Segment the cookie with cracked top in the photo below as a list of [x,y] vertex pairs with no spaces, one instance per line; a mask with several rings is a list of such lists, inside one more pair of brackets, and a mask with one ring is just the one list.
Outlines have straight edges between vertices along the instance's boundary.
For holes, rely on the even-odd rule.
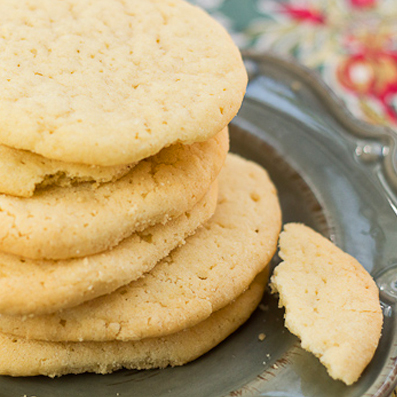
[[50,159],[44,157],[28,151],[15,149],[0,144],[0,194],[6,194],[21,197],[31,197],[37,188],[43,188],[49,186],[56,186],[69,187],[81,183],[87,182],[92,183],[98,186],[103,183],[115,181],[125,175],[133,168],[134,164],[105,167],[73,163],[67,163]]
[[195,143],[191,145],[176,144],[164,149],[156,155],[141,161],[128,173],[120,179],[95,187],[90,184],[80,184],[66,188],[54,186],[39,190],[30,199],[0,194],[0,251],[34,259],[67,259],[87,256],[108,250],[135,232],[140,231],[154,224],[167,222],[189,210],[204,196],[222,168],[229,148],[229,136],[226,128],[208,141]]

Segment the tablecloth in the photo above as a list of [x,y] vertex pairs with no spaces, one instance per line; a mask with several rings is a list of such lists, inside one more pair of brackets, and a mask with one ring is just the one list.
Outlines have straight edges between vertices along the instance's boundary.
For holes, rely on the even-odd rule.
[[208,11],[225,26],[241,49],[252,49],[260,52],[269,50],[284,55],[292,55],[301,63],[317,70],[325,81],[344,101],[354,115],[369,122],[397,127],[397,0],[288,0],[284,1],[268,0],[190,0]]
[[[205,9],[223,24],[231,34],[235,42],[242,50],[248,49],[260,52],[269,51],[294,57],[301,63],[318,71],[323,79],[345,103],[348,108],[356,117],[374,124],[386,125],[397,129],[397,0],[210,0],[189,0]],[[397,397],[397,388],[393,395]]]

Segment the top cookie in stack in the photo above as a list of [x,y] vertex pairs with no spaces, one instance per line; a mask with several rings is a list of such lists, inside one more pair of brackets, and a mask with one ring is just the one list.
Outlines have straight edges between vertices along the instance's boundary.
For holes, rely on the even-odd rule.
[[0,143],[13,148],[28,150],[48,158],[66,162],[105,166],[113,166],[133,163],[155,154],[165,147],[178,142],[188,144],[209,139],[223,129],[237,112],[245,92],[246,74],[239,52],[224,29],[204,12],[180,0],[106,0],[101,1],[79,0],[49,0],[21,1],[5,0],[0,3],[0,50],[2,54],[0,61],[0,120]]

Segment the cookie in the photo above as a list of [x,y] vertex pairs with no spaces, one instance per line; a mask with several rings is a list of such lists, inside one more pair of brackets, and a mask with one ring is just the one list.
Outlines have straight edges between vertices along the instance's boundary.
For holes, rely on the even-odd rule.
[[258,273],[266,268],[276,249],[281,223],[281,215],[276,190],[265,171],[257,165],[230,154],[219,177],[219,191],[217,208],[213,217],[192,236],[188,238],[185,245],[175,250],[141,278],[108,295],[89,301],[81,305],[52,314],[29,317],[1,315],[0,320],[0,331],[34,339],[60,341],[64,340],[75,341],[136,340],[167,335],[195,325],[237,298],[249,285]]
[[67,187],[71,186],[77,183],[89,182],[99,184],[117,180],[126,174],[133,168],[133,164],[109,167],[104,167],[71,163],[66,163],[59,161],[48,159],[36,154],[27,151],[14,149],[0,144],[0,193],[23,197],[31,197],[37,187],[42,187],[54,185],[58,186]]
[[190,145],[178,144],[163,150],[155,156],[141,161],[124,177],[114,182],[94,187],[90,184],[80,184],[69,188],[51,187],[38,191],[32,198],[22,198],[0,194],[0,251],[34,259],[65,259],[88,256],[108,250],[133,233],[155,224],[165,222],[191,209],[205,194],[223,166],[228,150],[228,133],[226,129],[207,141]]
[[49,313],[62,309],[80,304],[86,301],[111,292],[124,285],[139,278],[143,274],[153,268],[158,261],[166,256],[171,250],[185,242],[185,238],[194,233],[198,227],[211,217],[215,210],[217,199],[217,182],[210,190],[203,199],[190,210],[164,225],[160,224],[148,228],[141,232],[131,235],[111,250],[84,258],[58,261],[49,261],[25,259],[13,255],[0,253],[0,312],[11,314],[20,314],[25,315]]
[[25,376],[44,375],[52,377],[73,373],[93,372],[102,374],[106,374],[121,368],[138,369],[163,368],[169,366],[180,366],[197,358],[216,346],[246,321],[259,303],[263,293],[267,279],[264,274],[260,274],[245,292],[229,305],[213,314],[207,319],[193,327],[165,337],[144,339],[139,341],[122,342],[118,341],[104,342],[54,342],[34,341],[0,334],[0,375]]
[[285,307],[285,325],[294,334],[300,338],[302,347],[316,355],[332,377],[350,385],[357,380],[373,356],[379,341],[382,325],[382,313],[380,305],[378,288],[369,274],[354,258],[340,250],[327,239],[302,224],[286,224],[280,239],[280,257],[284,260],[276,267],[271,280],[273,289],[279,293],[279,305]]
[[32,151],[45,157],[68,162],[109,166],[134,163],[157,153],[163,148],[176,143],[188,144],[209,139],[228,125],[240,107],[246,87],[247,76],[239,51],[224,28],[204,11],[181,0],[115,0],[101,1],[81,0],[48,0],[22,1],[5,0],[0,3],[0,24],[2,31],[0,38],[0,90],[2,94],[0,98],[0,142],[10,147]]

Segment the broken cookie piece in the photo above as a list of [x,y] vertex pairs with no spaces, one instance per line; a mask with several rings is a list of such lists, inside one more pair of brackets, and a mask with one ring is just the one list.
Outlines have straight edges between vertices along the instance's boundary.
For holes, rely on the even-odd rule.
[[275,269],[271,282],[272,291],[279,293],[279,307],[285,307],[285,326],[294,334],[300,338],[302,347],[317,356],[332,378],[341,380],[349,386],[356,381],[373,357],[380,338],[383,318],[379,300],[378,288],[368,272],[352,257],[345,253],[324,237],[304,225],[291,223],[286,225],[280,236],[280,249],[279,256],[284,260]]

